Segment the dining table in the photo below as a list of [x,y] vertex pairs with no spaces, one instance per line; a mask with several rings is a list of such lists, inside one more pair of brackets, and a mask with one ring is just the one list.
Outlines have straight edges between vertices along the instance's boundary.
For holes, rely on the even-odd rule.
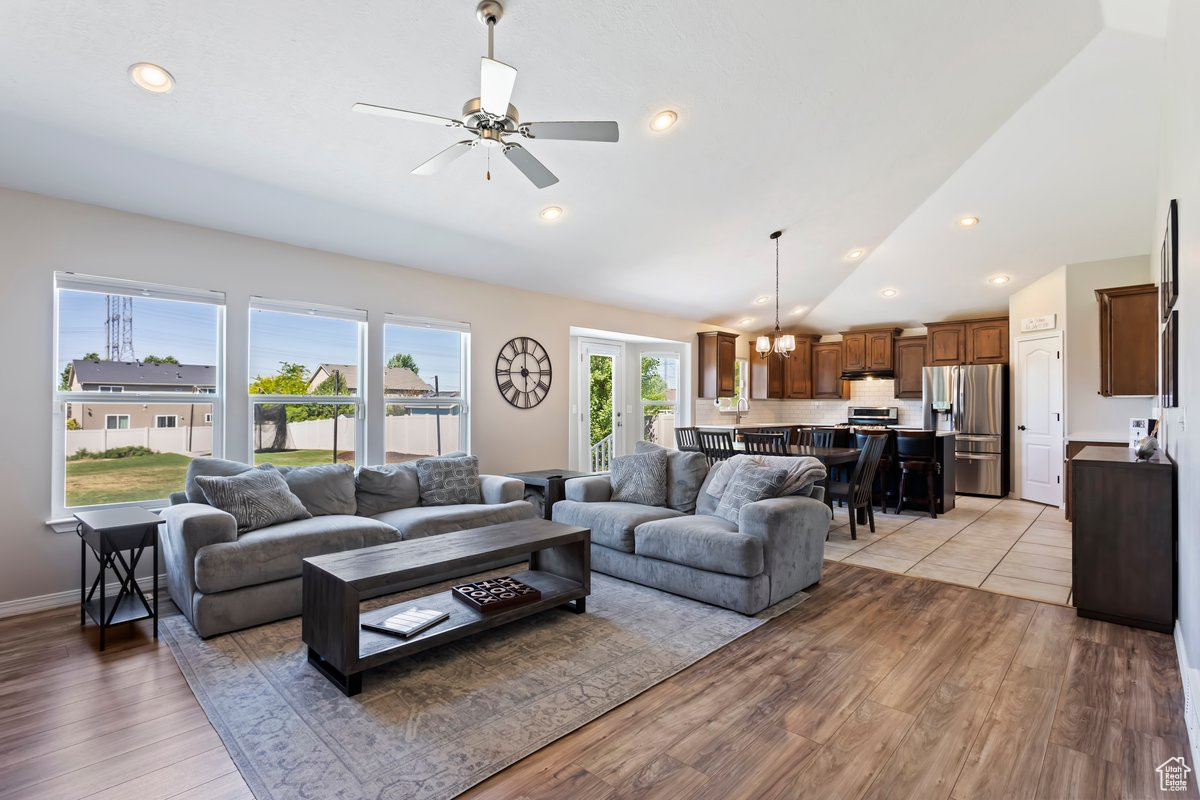
[[[775,453],[770,455],[784,455],[794,457],[811,457],[821,461],[826,468],[826,477],[821,484],[825,491],[825,501],[831,510],[833,506],[833,500],[830,490],[830,474],[833,467],[857,462],[859,455],[859,449],[851,447],[821,447],[805,445],[788,445],[786,453]],[[740,442],[734,442],[733,449],[739,453],[745,453],[745,445]]]

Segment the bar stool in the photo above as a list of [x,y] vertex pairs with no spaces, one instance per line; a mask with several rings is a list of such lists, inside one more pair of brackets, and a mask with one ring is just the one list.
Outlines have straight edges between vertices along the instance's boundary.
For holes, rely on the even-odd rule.
[[926,504],[931,517],[937,519],[936,477],[941,474],[941,466],[936,460],[936,431],[898,431],[896,441],[896,450],[901,469],[899,497],[896,513],[900,514],[908,500],[913,499],[908,494],[910,478],[919,482],[923,476],[926,487]]

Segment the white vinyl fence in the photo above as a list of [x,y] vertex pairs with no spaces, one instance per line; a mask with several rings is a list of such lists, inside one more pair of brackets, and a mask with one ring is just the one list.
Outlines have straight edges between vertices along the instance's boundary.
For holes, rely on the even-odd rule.
[[[385,418],[385,447],[387,451],[405,454],[425,455],[438,453],[438,428],[440,419],[441,453],[446,453],[460,449],[460,416],[447,414],[442,416],[424,414],[403,416],[389,416]],[[287,423],[286,449],[300,449],[333,450],[334,424],[332,419]],[[337,444],[338,450],[354,450],[356,420],[351,418],[338,418]],[[257,449],[271,446],[274,440],[274,426],[270,424],[255,425],[253,446]]]
[[157,452],[179,453],[191,456],[212,454],[212,427],[196,427],[71,430],[65,431],[65,455],[70,457],[82,449],[98,452],[120,447],[135,446],[146,447]]

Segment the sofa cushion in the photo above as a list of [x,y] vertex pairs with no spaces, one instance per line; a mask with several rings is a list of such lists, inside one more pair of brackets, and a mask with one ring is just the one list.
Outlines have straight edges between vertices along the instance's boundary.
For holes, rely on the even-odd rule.
[[210,505],[230,514],[235,518],[239,533],[244,533],[284,522],[312,517],[298,497],[292,493],[283,477],[274,466],[268,464],[259,466],[237,475],[227,476],[197,476],[196,481]]
[[355,476],[356,513],[361,516],[372,517],[386,511],[416,506],[420,500],[415,461],[405,463],[374,466],[363,466],[358,469]]
[[648,522],[638,526],[635,532],[635,554],[676,563],[708,571],[751,578],[765,571],[762,539],[752,535],[739,533],[735,524],[717,517],[705,516],[687,516],[678,518]]
[[561,501],[553,505],[553,521],[591,529],[591,542],[629,553],[634,553],[634,529],[646,522],[683,516],[681,512],[667,508],[620,502],[593,502]]
[[669,449],[648,441],[638,441],[635,445],[635,454],[660,450],[667,454],[666,475],[667,494],[666,506],[685,513],[695,512],[699,490],[709,472],[709,465],[703,453]]
[[416,462],[420,501],[422,506],[445,506],[482,503],[482,494],[479,473],[479,462],[476,456],[423,458]]
[[196,457],[188,465],[185,480],[185,491],[188,502],[205,504],[209,503],[203,491],[196,482],[197,476],[218,476],[222,477],[236,475],[251,469],[251,465],[245,463],[220,458],[208,457]]
[[302,467],[278,468],[291,492],[296,495],[312,516],[337,515],[352,515],[356,513],[354,470],[349,464],[322,464]]
[[737,466],[723,493],[715,515],[736,524],[742,506],[760,500],[779,496],[788,478],[787,470],[759,466],[749,462],[745,462]]
[[651,506],[665,506],[667,498],[667,458],[665,450],[657,450],[615,457],[611,463],[612,500]]
[[310,557],[398,541],[399,536],[395,529],[381,522],[356,516],[329,515],[283,523],[243,534],[236,541],[213,544],[200,548],[195,555],[195,583],[198,590],[206,593],[226,591],[243,587],[299,577],[302,571],[302,559]]
[[401,539],[408,540],[454,531],[481,527],[535,517],[533,506],[523,499],[499,504],[466,504],[455,506],[420,506],[389,511],[376,515],[373,519],[387,524],[397,530]]

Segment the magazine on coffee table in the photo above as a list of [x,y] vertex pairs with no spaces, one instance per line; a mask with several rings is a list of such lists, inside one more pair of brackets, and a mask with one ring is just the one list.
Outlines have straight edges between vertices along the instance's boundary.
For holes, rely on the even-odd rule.
[[442,611],[410,607],[377,623],[362,623],[362,628],[408,638],[413,636],[449,618],[449,613]]

